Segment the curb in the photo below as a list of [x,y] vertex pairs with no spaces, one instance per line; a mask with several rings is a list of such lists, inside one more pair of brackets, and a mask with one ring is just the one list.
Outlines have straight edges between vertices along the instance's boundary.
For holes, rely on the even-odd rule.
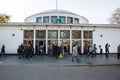
[[58,67],[82,67],[86,66],[90,67],[97,66],[120,66],[120,64],[73,64],[75,65],[72,64],[70,65],[58,65]]

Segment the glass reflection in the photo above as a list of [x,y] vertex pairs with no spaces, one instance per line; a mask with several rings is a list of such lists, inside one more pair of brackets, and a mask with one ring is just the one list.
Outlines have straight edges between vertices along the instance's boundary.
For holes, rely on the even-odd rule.
[[72,33],[72,38],[75,39],[81,39],[81,31],[79,31],[73,30]]
[[84,39],[92,39],[92,31],[84,31]]
[[[63,39],[65,40],[60,40],[60,44],[61,50],[64,56],[65,55],[70,54],[70,40],[67,40]],[[65,51],[65,46],[67,50],[66,49],[66,54]]]
[[64,30],[60,31],[60,38],[63,39],[69,39],[70,37],[70,31],[68,30]]
[[58,31],[56,30],[49,30],[48,33],[48,39],[57,39],[58,37]]
[[36,30],[36,38],[43,38],[41,39],[46,38],[46,31],[45,30],[41,30],[40,32],[40,30]]
[[27,39],[33,39],[33,30],[24,30],[24,38]]

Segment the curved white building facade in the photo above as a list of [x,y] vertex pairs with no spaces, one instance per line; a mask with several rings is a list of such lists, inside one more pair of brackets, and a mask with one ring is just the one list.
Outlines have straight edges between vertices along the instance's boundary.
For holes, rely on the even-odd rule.
[[110,44],[110,53],[117,53],[117,47],[120,43],[120,36],[119,38],[120,30],[120,26],[115,24],[89,24],[89,21],[84,17],[68,11],[60,10],[50,10],[44,12],[29,16],[30,17],[25,18],[24,23],[0,23],[0,47],[4,44],[6,47],[6,53],[11,54],[17,54],[17,49],[19,44],[20,45],[22,43],[30,43],[33,45],[34,49],[34,53],[39,53],[39,49],[41,45],[42,46],[44,47],[44,52],[45,54],[52,53],[52,47],[55,45],[60,46],[62,50],[63,54],[64,53],[63,48],[65,46],[67,47],[68,53],[68,54],[72,54],[72,47],[75,43],[76,44],[79,46],[80,46],[81,53],[84,53],[84,45],[89,43],[90,45],[96,44],[97,49],[97,53],[101,52],[100,51],[99,47],[100,45],[103,50],[103,53],[105,53],[105,45],[106,43]]
[[33,15],[26,18],[25,19],[24,21],[26,22],[30,22],[43,23],[55,23],[70,24],[75,24],[84,23],[85,24],[89,22],[88,19],[84,17],[71,12],[63,10],[49,10],[47,11]]

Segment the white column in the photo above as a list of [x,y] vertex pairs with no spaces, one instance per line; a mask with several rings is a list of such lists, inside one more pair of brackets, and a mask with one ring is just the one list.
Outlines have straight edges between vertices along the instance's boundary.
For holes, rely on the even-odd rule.
[[51,23],[51,16],[49,16],[49,23]]
[[60,30],[58,30],[58,46],[60,46]]
[[70,54],[72,54],[72,29],[70,27]]
[[66,20],[65,24],[66,23],[67,25],[67,16],[65,16]]
[[48,54],[48,30],[46,25],[46,54]]
[[36,48],[36,28],[34,26],[34,30],[33,39],[33,43],[34,53],[35,55],[36,50],[35,52]]
[[74,23],[74,16],[73,18],[73,25]]
[[83,54],[84,50],[83,52],[84,48],[83,39],[83,29],[81,29],[81,51]]
[[43,15],[42,17],[42,24],[43,22]]

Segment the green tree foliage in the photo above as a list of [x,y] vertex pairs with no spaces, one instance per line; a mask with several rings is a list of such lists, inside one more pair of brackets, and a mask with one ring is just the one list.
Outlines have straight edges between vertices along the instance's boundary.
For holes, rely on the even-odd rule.
[[116,8],[118,9],[115,9],[112,15],[111,14],[110,22],[112,23],[119,24],[120,26],[120,8]]
[[1,14],[0,12],[0,23],[5,23],[10,21],[10,16],[5,14]]

